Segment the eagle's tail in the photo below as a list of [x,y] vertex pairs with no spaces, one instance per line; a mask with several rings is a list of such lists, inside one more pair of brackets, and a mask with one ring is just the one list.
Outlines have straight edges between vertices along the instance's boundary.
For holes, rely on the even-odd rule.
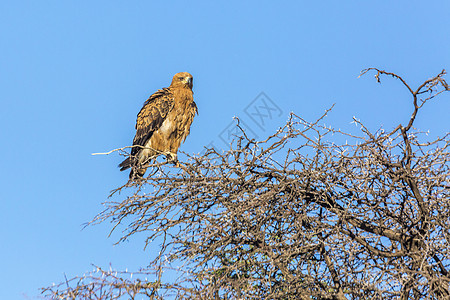
[[129,173],[129,177],[132,181],[134,179],[138,179],[142,178],[145,173],[147,168],[138,168],[136,159],[130,156],[131,157],[126,158],[124,161],[119,164],[120,170],[120,171],[124,171],[130,168],[131,168],[130,175]]
[[118,167],[120,167],[120,171],[122,171],[126,170],[131,167],[134,163],[134,160],[131,159],[131,157],[127,157],[124,161],[119,164]]

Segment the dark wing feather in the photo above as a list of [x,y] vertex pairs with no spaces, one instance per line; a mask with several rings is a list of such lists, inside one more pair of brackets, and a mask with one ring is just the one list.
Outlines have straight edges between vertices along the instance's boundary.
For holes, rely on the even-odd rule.
[[[152,94],[144,104],[137,117],[136,126],[136,134],[133,141],[133,145],[145,146],[146,142],[150,139],[154,132],[160,128],[164,120],[173,107],[174,105],[174,98],[173,94],[169,88],[164,88]],[[136,155],[142,149],[139,147],[133,147],[130,155]]]

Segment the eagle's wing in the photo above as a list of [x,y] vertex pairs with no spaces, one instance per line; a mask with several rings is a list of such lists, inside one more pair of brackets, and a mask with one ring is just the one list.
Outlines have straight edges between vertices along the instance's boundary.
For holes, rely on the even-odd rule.
[[[144,104],[137,117],[136,126],[136,134],[133,141],[133,146],[137,145],[144,146],[156,130],[160,128],[164,120],[172,109],[174,105],[174,96],[170,88],[164,88],[152,94]],[[134,156],[141,151],[141,147],[133,147],[131,151],[131,155]]]

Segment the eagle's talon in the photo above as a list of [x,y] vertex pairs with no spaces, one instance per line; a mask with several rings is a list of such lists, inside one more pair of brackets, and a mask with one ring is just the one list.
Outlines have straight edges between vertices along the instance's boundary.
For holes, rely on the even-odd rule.
[[173,163],[171,162],[176,162],[178,161],[177,156],[178,155],[174,153],[167,151],[169,152],[164,152],[164,156],[165,155],[168,162]]
[[168,163],[172,163],[177,167],[181,166],[180,165],[177,157],[177,154],[171,153],[169,152],[167,156],[167,161]]

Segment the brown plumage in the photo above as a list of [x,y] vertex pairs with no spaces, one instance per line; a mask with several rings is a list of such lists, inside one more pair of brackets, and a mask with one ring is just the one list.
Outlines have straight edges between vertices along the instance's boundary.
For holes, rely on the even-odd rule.
[[130,179],[141,177],[145,174],[147,167],[145,166],[153,158],[161,154],[166,155],[169,161],[173,162],[177,162],[177,152],[180,145],[185,139],[189,135],[190,129],[194,116],[197,112],[197,107],[193,99],[192,85],[193,81],[192,75],[186,72],[182,72],[174,75],[171,85],[167,88],[160,89],[149,97],[138,114],[136,124],[136,134],[133,141],[133,147],[131,151],[131,156],[126,159],[119,165],[121,172],[131,167]]

